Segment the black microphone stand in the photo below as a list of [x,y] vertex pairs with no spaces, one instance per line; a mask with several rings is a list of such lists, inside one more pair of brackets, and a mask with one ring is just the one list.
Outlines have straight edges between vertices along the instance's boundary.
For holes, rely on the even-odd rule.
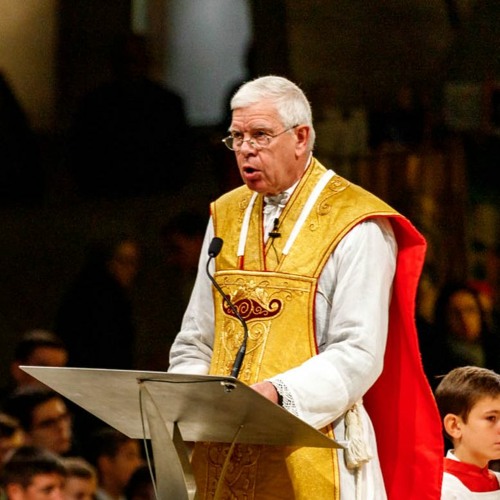
[[218,255],[222,247],[222,240],[219,238],[214,238],[211,243],[208,251],[209,255],[206,265],[206,271],[209,278],[213,285],[229,306],[234,314],[242,325],[244,332],[244,337],[236,356],[231,372],[232,377],[237,378],[241,369],[241,368],[246,351],[248,336],[248,327],[246,322],[225,292],[222,289],[210,272],[209,265],[212,259]]

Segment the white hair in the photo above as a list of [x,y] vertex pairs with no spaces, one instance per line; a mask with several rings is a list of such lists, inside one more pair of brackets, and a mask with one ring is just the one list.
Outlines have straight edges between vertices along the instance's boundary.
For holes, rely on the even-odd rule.
[[312,121],[312,113],[310,103],[302,90],[295,84],[286,78],[278,76],[271,75],[269,76],[260,77],[245,83],[237,90],[231,100],[231,110],[250,106],[264,100],[268,100],[273,103],[284,127],[289,128],[301,124],[308,125],[310,129],[309,146],[309,150],[312,150],[315,142],[315,133]]

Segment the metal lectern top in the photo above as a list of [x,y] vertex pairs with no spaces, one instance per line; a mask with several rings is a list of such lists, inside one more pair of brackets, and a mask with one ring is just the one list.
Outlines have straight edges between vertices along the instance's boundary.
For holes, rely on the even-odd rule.
[[342,446],[287,411],[271,402],[242,382],[231,377],[175,374],[160,372],[125,370],[110,370],[82,368],[21,366],[23,370],[113,427],[132,438],[150,438],[148,420],[144,415],[147,410],[142,399],[145,390],[156,406],[165,424],[176,424],[184,441],[233,442],[238,431],[237,443],[338,448]]

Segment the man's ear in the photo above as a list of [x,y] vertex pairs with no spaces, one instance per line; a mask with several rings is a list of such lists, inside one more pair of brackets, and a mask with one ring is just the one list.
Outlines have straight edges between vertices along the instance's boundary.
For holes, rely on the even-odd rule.
[[462,434],[463,421],[461,417],[453,414],[448,414],[443,418],[443,423],[444,429],[449,436],[454,439],[458,439],[461,438]]
[[300,125],[295,129],[295,133],[297,138],[296,151],[299,156],[307,149],[310,135],[310,127],[307,125]]
[[24,489],[21,484],[17,483],[10,483],[6,485],[5,490],[8,500],[20,500],[24,498]]

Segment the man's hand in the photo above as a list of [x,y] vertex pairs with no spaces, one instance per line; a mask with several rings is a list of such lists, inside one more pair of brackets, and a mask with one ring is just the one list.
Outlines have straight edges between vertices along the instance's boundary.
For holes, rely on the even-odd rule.
[[259,382],[252,385],[250,387],[274,403],[278,405],[278,394],[274,386],[271,382],[267,381],[262,381],[264,382]]

